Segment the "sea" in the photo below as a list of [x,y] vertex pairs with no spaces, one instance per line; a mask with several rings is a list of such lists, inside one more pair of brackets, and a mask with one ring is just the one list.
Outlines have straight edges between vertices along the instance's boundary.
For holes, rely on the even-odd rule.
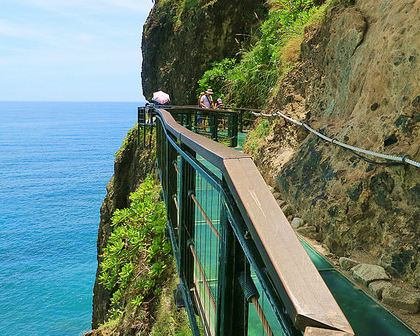
[[106,194],[106,186],[113,173],[114,154],[120,147],[127,133],[137,121],[137,106],[145,105],[140,102],[0,102],[0,336],[36,335],[49,336],[72,336],[81,335],[91,329],[92,293],[97,265],[96,254],[96,242],[101,204]]

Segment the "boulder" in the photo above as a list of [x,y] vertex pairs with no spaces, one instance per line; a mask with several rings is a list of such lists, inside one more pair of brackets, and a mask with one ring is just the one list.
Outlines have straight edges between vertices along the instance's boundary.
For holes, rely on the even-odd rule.
[[304,223],[303,219],[296,217],[292,220],[291,224],[294,229],[298,229],[300,227],[304,225]]
[[417,293],[412,293],[405,290],[399,287],[390,286],[383,289],[382,296],[382,302],[396,308],[401,309],[407,311],[411,313],[416,313],[419,311],[420,303],[420,295]]
[[375,281],[384,280],[389,280],[389,276],[386,273],[384,268],[380,266],[376,265],[368,264],[359,264],[352,268],[353,275],[354,279],[360,282],[366,286],[368,286],[371,282]]
[[282,207],[282,210],[285,216],[288,217],[293,214],[294,210],[292,206],[289,204],[287,204]]
[[344,257],[340,257],[339,260],[340,267],[344,270],[346,270],[347,271],[356,266],[360,263],[352,259]]
[[393,285],[389,282],[387,281],[374,281],[369,284],[369,289],[375,298],[379,299],[377,300],[382,300],[382,294],[384,289],[392,286]]

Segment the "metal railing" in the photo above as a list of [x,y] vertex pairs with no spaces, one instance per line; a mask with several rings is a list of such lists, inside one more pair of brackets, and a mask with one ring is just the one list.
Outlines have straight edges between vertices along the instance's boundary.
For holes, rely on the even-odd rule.
[[200,324],[206,335],[237,335],[260,334],[264,332],[268,335],[322,335],[354,335],[353,331],[272,195],[250,157],[200,135],[178,124],[168,111],[147,106],[144,113],[150,116],[150,124],[156,123],[156,158],[167,211],[168,233],[172,243],[180,281],[177,294],[181,296],[188,313],[194,335],[200,335]]
[[[242,133],[247,131],[256,118],[254,114],[261,110],[255,109],[250,109],[231,107],[220,109],[206,109],[195,106],[176,106],[148,104],[146,106],[138,108],[138,126],[139,130],[138,134],[142,134],[143,138],[141,142],[150,148],[150,138],[146,132],[147,126],[154,125],[154,121],[152,116],[147,111],[154,108],[164,108],[169,111],[179,124],[194,132],[208,137],[215,141],[220,142],[230,147],[236,147],[238,144],[238,132]],[[141,127],[143,127],[143,132],[139,132]],[[149,143],[145,140],[149,138]]]
[[[198,118],[203,118],[207,125],[212,125],[217,124],[223,128],[227,126],[236,127],[237,131],[232,128],[232,132],[243,132],[248,130],[256,118],[255,113],[260,113],[260,109],[241,108],[235,107],[226,107],[222,109],[205,109],[195,106],[172,106],[168,109],[174,116],[174,111],[186,111],[190,114],[196,114]],[[188,125],[187,119],[182,120],[176,119],[179,123],[189,129],[193,129]],[[191,123],[195,126],[197,124]],[[200,130],[199,126],[197,130]],[[216,141],[218,140],[212,137]]]
[[225,109],[205,109],[192,106],[174,106],[166,110],[168,110],[179,124],[196,133],[209,136],[212,140],[221,142],[231,147],[236,147],[238,144],[238,129],[239,125],[238,118],[239,114]]

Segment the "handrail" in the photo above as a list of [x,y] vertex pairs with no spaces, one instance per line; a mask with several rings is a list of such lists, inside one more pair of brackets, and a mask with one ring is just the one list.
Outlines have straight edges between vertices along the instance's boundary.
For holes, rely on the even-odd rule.
[[226,106],[228,107],[224,107],[231,110],[235,110],[247,112],[251,112],[255,111],[257,112],[261,112],[262,110],[258,108],[248,108],[238,107]]
[[179,106],[173,105],[167,106],[157,106],[157,108],[164,108],[164,109],[169,111],[169,110],[173,111],[174,110],[200,110],[214,112],[218,112],[237,113],[233,111],[254,112],[260,113],[263,110],[256,108],[245,108],[237,107],[225,106],[225,107],[221,109],[203,108],[199,106],[195,105],[185,105]]
[[206,112],[213,112],[231,114],[235,114],[237,113],[226,108],[222,109],[204,108],[198,106],[190,105],[186,105],[184,106],[170,106],[172,107],[165,109],[169,111],[184,110],[192,110]]
[[255,243],[267,267],[267,272],[277,292],[280,296],[296,328],[303,331],[308,327],[315,327],[342,331],[354,336],[353,330],[304,249],[290,224],[263,180],[250,156],[232,149],[201,136],[179,125],[168,111],[159,108],[156,111],[163,123],[163,127],[176,138],[181,145],[186,146],[207,160],[221,171],[231,193],[244,219],[251,238]]
[[[409,164],[414,166],[420,169],[420,162],[415,161],[411,159],[410,155],[406,154],[399,156],[385,154],[372,151],[356,147],[326,136],[319,131],[317,131],[312,128],[307,124],[301,121],[296,120],[278,111],[274,113],[270,114],[262,113],[260,109],[260,112],[251,112],[256,116],[270,117],[274,117],[278,115],[290,122],[296,125],[303,127],[310,132],[314,134],[324,140],[332,144],[337,145],[351,151],[353,153],[368,162],[383,165],[405,165]],[[366,158],[357,153],[361,153],[394,162],[376,162]]]

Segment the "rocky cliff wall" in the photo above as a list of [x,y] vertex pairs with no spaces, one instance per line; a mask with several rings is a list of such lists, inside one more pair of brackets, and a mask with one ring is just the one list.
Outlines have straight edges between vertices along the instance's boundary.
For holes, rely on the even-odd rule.
[[[414,160],[420,161],[420,70],[419,39],[420,1],[410,0],[396,1],[356,0],[354,6],[345,1],[330,8],[322,25],[307,27],[301,50],[301,63],[283,80],[279,93],[271,100],[268,110],[272,112],[279,110],[292,117],[306,122],[312,127],[330,137],[354,146],[377,152],[400,156],[407,154]],[[393,275],[407,278],[416,286],[420,286],[419,242],[420,212],[420,169],[410,166],[387,166],[365,161],[348,151],[325,142],[292,124],[277,119],[271,121],[271,131],[255,158],[260,169],[269,181],[294,208],[295,212],[314,228],[314,237],[323,242],[337,255],[353,256],[381,264]]]
[[239,57],[241,49],[246,47],[256,36],[261,19],[266,16],[267,10],[263,0],[188,0],[180,1],[158,0],[155,4],[144,27],[142,41],[142,53],[143,57],[142,70],[142,86],[145,97],[150,99],[154,91],[161,89],[169,93],[174,104],[196,104],[198,97],[195,92],[198,86],[197,81],[210,66],[212,62],[219,61],[227,57]]
[[129,197],[130,193],[136,190],[140,183],[144,181],[148,173],[153,173],[155,165],[154,156],[154,151],[150,149],[143,150],[138,144],[137,139],[137,128],[133,128],[128,134],[121,149],[117,152],[114,164],[114,174],[107,186],[107,194],[101,207],[101,217],[98,232],[97,245],[98,267],[93,293],[92,329],[96,329],[101,324],[106,321],[108,310],[110,306],[110,296],[113,294],[98,282],[98,277],[100,270],[99,264],[101,261],[101,256],[110,236],[112,232],[111,219],[113,214],[116,209],[121,209],[129,207]]

